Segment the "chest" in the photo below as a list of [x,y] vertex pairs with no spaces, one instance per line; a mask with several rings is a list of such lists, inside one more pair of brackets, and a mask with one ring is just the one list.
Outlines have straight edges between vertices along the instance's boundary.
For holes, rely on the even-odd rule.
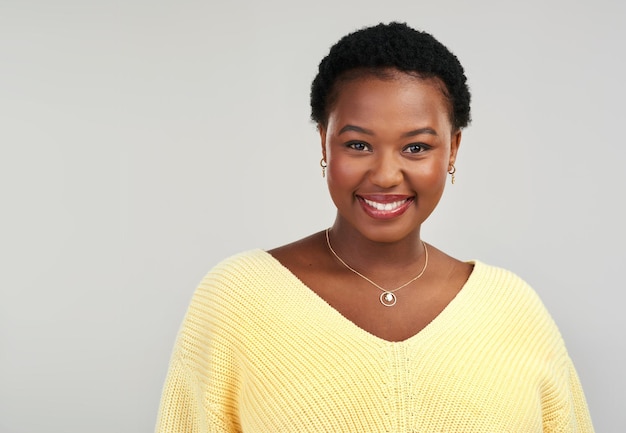
[[426,278],[414,281],[404,287],[392,286],[383,286],[348,272],[338,274],[327,273],[322,279],[318,274],[302,272],[300,278],[312,291],[345,318],[368,333],[387,341],[403,341],[419,333],[430,323],[435,320],[457,295],[468,278],[471,268],[451,278]]
[[420,335],[401,343],[384,342],[358,332],[349,332],[321,317],[298,332],[266,334],[264,342],[248,352],[242,363],[245,373],[242,377],[240,398],[242,431],[272,432],[281,431],[316,432],[322,431],[415,432],[541,432],[540,374],[528,370],[528,363],[511,362],[510,355],[498,342],[491,342],[478,349],[456,332],[439,341]]
[[[355,293],[337,295],[331,287],[319,292],[308,288],[288,273],[282,278],[268,281],[262,285],[265,289],[237,295],[233,302],[238,305],[239,319],[231,337],[237,348],[233,362],[238,372],[233,387],[237,390],[236,404],[243,431],[270,432],[284,431],[313,432],[325,431],[348,432],[362,431],[375,432],[540,432],[542,427],[541,390],[550,369],[546,362],[546,354],[524,345],[534,344],[533,330],[511,319],[511,312],[473,285],[464,288],[434,316],[422,315],[430,322],[415,334],[414,328],[404,328],[413,334],[396,342],[377,336],[386,320],[393,322],[394,315],[418,315],[410,298],[398,296],[398,304],[393,307],[380,306],[379,295],[372,287],[341,285],[344,289],[355,288]],[[414,290],[423,296],[412,298],[427,303],[426,290]],[[363,304],[346,302],[353,297],[364,299]],[[373,332],[366,330],[367,323],[374,325]]]

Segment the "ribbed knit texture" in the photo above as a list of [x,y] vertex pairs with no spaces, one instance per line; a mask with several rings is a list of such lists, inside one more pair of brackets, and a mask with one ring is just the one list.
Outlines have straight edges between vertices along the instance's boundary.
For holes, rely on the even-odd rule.
[[260,249],[236,255],[218,265],[205,277],[194,296],[178,336],[164,388],[156,431],[171,433],[242,432],[246,433],[315,432],[525,433],[542,432],[593,432],[592,425],[578,378],[557,328],[533,290],[513,273],[477,262],[468,281],[444,311],[419,333],[403,342],[389,342],[362,330],[331,307],[270,255]]

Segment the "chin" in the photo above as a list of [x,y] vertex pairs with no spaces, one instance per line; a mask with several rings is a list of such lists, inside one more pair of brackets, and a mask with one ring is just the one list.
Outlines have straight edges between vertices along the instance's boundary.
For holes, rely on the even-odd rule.
[[419,236],[420,229],[421,225],[406,227],[399,227],[394,224],[382,224],[366,227],[356,228],[364,237],[373,242],[386,243],[396,243],[411,238],[415,238]]

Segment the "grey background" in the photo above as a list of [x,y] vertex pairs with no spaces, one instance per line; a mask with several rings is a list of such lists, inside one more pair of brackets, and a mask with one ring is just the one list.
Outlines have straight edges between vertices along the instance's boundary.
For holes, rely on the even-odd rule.
[[624,52],[626,5],[618,1],[369,1],[264,2],[0,0],[0,266],[0,432],[152,432],[172,344],[195,285],[214,264],[231,254],[256,247],[271,248],[329,226],[335,213],[319,170],[320,146],[314,127],[308,120],[308,90],[318,62],[340,35],[380,21],[399,20],[434,34],[463,61],[473,93],[473,124],[465,131],[457,166],[457,184],[448,188],[441,205],[423,228],[425,239],[460,259],[477,259],[514,270],[533,285],[557,321],[581,376],[597,432],[624,432],[626,423],[622,393],[626,389],[624,331],[624,148],[623,131],[626,65]]

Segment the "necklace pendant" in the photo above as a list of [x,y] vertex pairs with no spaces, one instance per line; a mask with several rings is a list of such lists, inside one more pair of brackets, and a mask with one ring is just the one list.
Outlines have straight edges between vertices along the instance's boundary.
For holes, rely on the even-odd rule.
[[387,307],[390,307],[395,305],[397,301],[397,299],[394,293],[387,291],[386,291],[382,293],[381,292],[380,299],[381,304]]

